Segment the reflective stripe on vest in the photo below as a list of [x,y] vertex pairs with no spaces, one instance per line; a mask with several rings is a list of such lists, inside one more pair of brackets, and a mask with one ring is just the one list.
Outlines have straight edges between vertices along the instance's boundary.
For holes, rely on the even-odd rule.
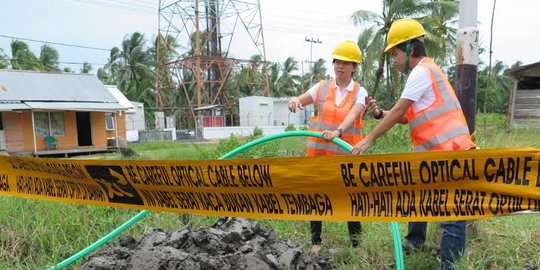
[[[342,102],[339,106],[335,104],[336,89],[334,80],[329,80],[325,81],[321,81],[318,93],[317,104],[318,111],[316,116],[309,120],[309,130],[319,132],[326,130],[336,130],[339,125],[344,119],[356,101],[356,97],[359,90],[359,86],[356,82],[353,91],[349,92]],[[331,142],[326,141],[322,139],[309,137],[308,140],[306,156],[327,155],[338,155],[347,154],[347,151]],[[354,144],[361,140],[363,136],[363,126],[361,118],[357,118],[354,122],[352,126],[345,130],[341,138],[350,144]]]
[[[430,75],[436,96],[436,100],[427,108],[419,112],[413,112],[411,106],[407,116],[409,119],[409,127],[415,151],[427,151],[431,149],[437,149],[437,146],[443,147],[445,142],[451,140],[456,140],[464,150],[475,146],[469,138],[458,138],[465,135],[470,137],[469,131],[459,103],[453,91],[449,86],[446,79],[438,67],[429,58],[425,58],[419,65],[425,67],[430,70]],[[428,129],[433,129],[435,134],[425,131]],[[452,125],[449,130],[444,129],[449,125]],[[420,127],[427,123],[431,125],[424,127]],[[453,148],[446,150],[452,150]]]
[[308,140],[307,143],[307,147],[317,151],[317,150],[322,151],[329,151],[337,153],[335,154],[345,155],[349,153],[348,151],[337,145],[333,143],[317,143],[310,140]]
[[[318,122],[310,122],[308,126],[309,126],[310,130],[316,130],[320,131],[327,130],[334,130],[336,129],[338,125],[335,125]],[[363,128],[359,128],[351,127],[345,131],[350,134],[356,134],[360,135],[364,134],[364,132]]]

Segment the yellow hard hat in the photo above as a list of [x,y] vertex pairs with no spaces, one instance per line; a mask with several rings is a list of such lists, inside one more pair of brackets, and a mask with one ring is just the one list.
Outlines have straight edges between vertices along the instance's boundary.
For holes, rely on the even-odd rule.
[[386,52],[395,46],[418,37],[426,35],[425,31],[421,24],[417,21],[413,19],[407,18],[403,18],[405,19],[400,19],[393,22],[388,33],[387,40],[387,46],[384,51]]
[[331,56],[334,59],[350,62],[360,63],[362,55],[362,54],[359,47],[355,42],[351,40],[348,40],[343,43],[337,46],[333,51]]

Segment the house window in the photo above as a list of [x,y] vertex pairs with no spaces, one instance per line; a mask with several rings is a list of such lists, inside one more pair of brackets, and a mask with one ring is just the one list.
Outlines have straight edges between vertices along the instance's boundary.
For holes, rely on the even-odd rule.
[[39,136],[44,137],[48,135],[57,136],[65,136],[65,123],[64,112],[34,112],[34,119],[36,135]]
[[105,113],[106,129],[107,130],[115,130],[114,121],[114,114],[112,113]]

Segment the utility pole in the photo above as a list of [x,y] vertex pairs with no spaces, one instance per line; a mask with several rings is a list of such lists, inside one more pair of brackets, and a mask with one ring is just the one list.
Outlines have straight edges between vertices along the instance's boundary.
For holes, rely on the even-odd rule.
[[476,141],[476,123],[475,119],[476,113],[477,85],[478,45],[478,40],[479,32],[477,26],[477,22],[478,4],[477,0],[469,0],[465,1],[460,1],[459,8],[459,28],[457,36],[456,67],[456,93],[467,121],[468,127],[474,141]]
[[317,39],[312,38],[314,37],[309,38],[305,37],[305,41],[310,43],[310,68],[314,67],[313,66],[312,56],[312,52],[313,44],[316,43],[322,43],[322,41],[317,38]]
[[313,44],[316,43],[322,43],[322,41],[317,38],[317,39],[312,38],[314,37],[309,38],[305,37],[305,41],[310,43],[310,64],[311,76],[310,81],[312,84],[313,78],[313,69],[312,52]]

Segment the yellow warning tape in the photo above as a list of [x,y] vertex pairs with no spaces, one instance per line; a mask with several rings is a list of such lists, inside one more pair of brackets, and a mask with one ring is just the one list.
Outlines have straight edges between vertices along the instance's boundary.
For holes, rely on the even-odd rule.
[[133,161],[109,160],[77,160],[0,157],[0,194],[13,196],[73,203],[207,215],[296,220],[423,221],[464,220],[503,215],[527,210],[540,211],[540,149],[529,148],[460,151],[378,155],[293,158],[169,161],[137,160]]

